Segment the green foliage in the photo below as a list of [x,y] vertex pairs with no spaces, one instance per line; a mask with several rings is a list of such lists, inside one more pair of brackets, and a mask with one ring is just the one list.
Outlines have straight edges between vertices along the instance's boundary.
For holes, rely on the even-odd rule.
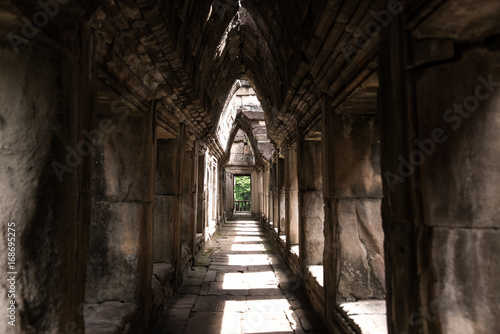
[[235,183],[234,188],[235,198],[238,202],[239,201],[251,200],[251,177],[249,176],[235,176]]

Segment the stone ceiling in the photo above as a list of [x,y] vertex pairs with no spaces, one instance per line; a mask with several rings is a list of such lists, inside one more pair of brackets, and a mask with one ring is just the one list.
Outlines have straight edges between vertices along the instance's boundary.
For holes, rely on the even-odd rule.
[[[369,78],[376,78],[378,43],[378,35],[349,60],[340,45],[353,45],[357,40],[355,29],[373,20],[370,10],[379,11],[386,1],[281,0],[273,1],[262,0],[168,1],[118,1],[100,1],[91,21],[97,35],[96,41],[97,61],[100,65],[99,78],[119,95],[131,87],[142,87],[141,100],[134,103],[147,109],[145,102],[155,97],[160,117],[166,129],[174,135],[176,121],[185,121],[193,137],[215,139],[215,127],[235,81],[242,78],[251,82],[261,102],[270,139],[279,145],[296,130],[295,119],[304,132],[317,132],[322,96],[327,94],[334,107],[348,99],[350,111],[358,108],[347,98]],[[376,85],[369,85],[367,93],[357,90],[363,96],[361,110],[367,105],[376,107]]]

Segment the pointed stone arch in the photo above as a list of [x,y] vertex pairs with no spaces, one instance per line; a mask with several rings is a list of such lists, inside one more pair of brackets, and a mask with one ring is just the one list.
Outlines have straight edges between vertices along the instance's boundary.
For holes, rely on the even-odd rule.
[[234,122],[230,132],[230,135],[224,156],[224,164],[226,164],[229,160],[231,152],[231,148],[235,138],[239,130],[242,130],[247,136],[250,142],[251,147],[255,158],[255,162],[256,166],[262,157],[258,144],[253,132],[251,122],[249,118],[241,111],[239,111]]

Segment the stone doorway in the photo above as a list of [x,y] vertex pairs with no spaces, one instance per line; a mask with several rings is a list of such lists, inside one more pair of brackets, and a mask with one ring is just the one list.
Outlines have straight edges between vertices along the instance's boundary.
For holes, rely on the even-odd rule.
[[234,198],[234,214],[246,214],[251,213],[252,202],[251,201],[251,175],[240,175],[234,177],[234,186],[233,190]]

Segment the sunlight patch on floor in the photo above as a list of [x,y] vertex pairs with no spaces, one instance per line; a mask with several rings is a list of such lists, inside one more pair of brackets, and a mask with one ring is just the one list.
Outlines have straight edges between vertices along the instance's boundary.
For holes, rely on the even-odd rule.
[[260,265],[265,265],[269,264],[269,261],[267,255],[263,254],[229,254],[228,257],[228,265],[243,265],[247,266]]
[[260,244],[233,244],[231,248],[232,251],[264,251],[266,250],[264,245]]

